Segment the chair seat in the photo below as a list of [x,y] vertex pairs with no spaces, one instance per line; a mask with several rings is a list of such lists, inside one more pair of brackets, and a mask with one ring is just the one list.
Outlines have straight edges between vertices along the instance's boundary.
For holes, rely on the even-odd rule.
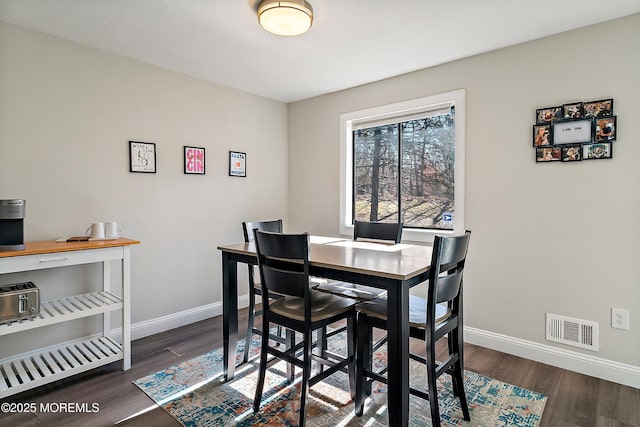
[[[409,323],[410,327],[424,329],[426,328],[426,310],[427,303],[426,299],[414,295],[410,295],[409,300]],[[387,309],[386,300],[374,300],[357,303],[356,310],[369,316],[378,318],[383,320],[387,320]],[[449,318],[451,314],[447,306],[443,304],[436,304],[436,325]]]
[[386,290],[347,282],[335,281],[330,281],[326,283],[318,285],[315,289],[319,291],[335,295],[342,297],[351,298],[361,301],[368,301],[386,296]]
[[[358,302],[357,300],[340,297],[321,292],[311,291],[311,321],[314,322],[330,318],[337,315],[351,310]],[[270,310],[275,313],[300,321],[304,321],[304,298],[287,296],[279,299],[270,303]]]

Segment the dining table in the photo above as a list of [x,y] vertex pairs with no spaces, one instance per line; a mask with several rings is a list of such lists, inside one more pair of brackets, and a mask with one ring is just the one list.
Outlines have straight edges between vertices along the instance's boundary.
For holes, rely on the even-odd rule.
[[[361,284],[387,290],[388,347],[388,422],[390,426],[406,426],[409,422],[409,335],[408,313],[410,288],[428,279],[432,248],[426,245],[398,243],[392,245],[366,241],[356,241],[344,238],[310,235],[310,276]],[[217,246],[222,256],[223,314],[223,372],[225,381],[233,380],[235,371],[238,335],[238,263],[256,265],[257,261],[255,242],[244,242]]]

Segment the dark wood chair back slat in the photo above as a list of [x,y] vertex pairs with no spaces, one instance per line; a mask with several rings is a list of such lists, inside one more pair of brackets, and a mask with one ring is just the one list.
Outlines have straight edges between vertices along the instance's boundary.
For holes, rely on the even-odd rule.
[[247,222],[243,222],[244,241],[249,242],[254,240],[254,235],[253,230],[257,229],[261,231],[266,231],[282,233],[283,231],[283,223],[282,219],[276,219],[278,220],[263,221]]
[[470,238],[471,232],[467,231],[465,234],[458,236],[436,236],[434,240],[434,246],[431,264],[427,301],[434,301],[435,304],[454,300],[458,296],[462,280],[462,275]]
[[400,243],[402,234],[402,223],[367,222],[355,220],[354,223],[354,233],[353,237],[355,241],[360,238],[382,240],[387,240],[396,243]]

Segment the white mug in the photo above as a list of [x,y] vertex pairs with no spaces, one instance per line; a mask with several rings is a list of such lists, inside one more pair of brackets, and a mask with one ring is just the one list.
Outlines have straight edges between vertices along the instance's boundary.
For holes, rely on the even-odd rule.
[[100,222],[94,222],[85,232],[85,234],[89,235],[91,239],[104,239],[105,237],[105,227],[104,223]]
[[117,239],[122,232],[122,231],[121,227],[116,223],[118,222],[106,222],[105,225],[105,230],[106,238],[115,239]]

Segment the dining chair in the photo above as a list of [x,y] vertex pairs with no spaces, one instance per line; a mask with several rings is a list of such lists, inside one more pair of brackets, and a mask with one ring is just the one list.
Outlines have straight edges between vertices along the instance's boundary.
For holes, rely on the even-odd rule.
[[[356,300],[339,297],[313,290],[310,285],[309,234],[284,234],[254,230],[257,256],[262,288],[262,342],[259,372],[254,401],[254,412],[259,412],[269,355],[283,360],[302,369],[299,425],[304,427],[306,419],[306,404],[310,387],[343,368],[348,368],[351,396],[355,398],[355,308]],[[346,319],[348,325],[347,354],[338,360],[332,357],[327,359],[312,353],[313,343],[313,331],[325,327],[329,324]],[[298,344],[291,342],[282,350],[270,344],[268,333],[269,328],[272,323],[302,334],[302,341]],[[326,369],[311,375],[311,361],[329,366]],[[271,292],[276,292],[284,297],[276,299],[270,299]]]
[[[363,240],[372,241],[384,244],[397,244],[401,242],[403,223],[370,222],[354,220],[353,241]],[[359,284],[339,281],[329,281],[315,287],[316,290],[338,296],[343,297],[352,298],[361,301],[367,301],[386,296],[386,290]],[[344,331],[344,327],[340,327],[328,332],[326,329],[321,330],[318,345],[318,351],[322,352],[326,352],[328,338]],[[381,347],[386,341],[386,335],[372,344],[372,352]]]
[[[262,310],[256,310],[256,296],[261,296],[261,285],[259,281],[259,274],[257,274],[257,266],[252,265],[248,265],[249,293],[248,323],[247,324],[243,363],[247,363],[248,359],[252,335],[255,333],[261,334],[262,330],[254,327],[255,320],[256,316],[261,316]],[[247,243],[254,241],[254,235],[253,230],[257,229],[262,231],[283,232],[283,222],[281,218],[276,220],[245,222],[242,223],[244,237],[244,241]],[[278,328],[274,339],[280,342],[281,332],[281,328]],[[277,294],[272,292],[272,297],[276,298],[281,297]]]
[[[451,375],[454,395],[459,398],[464,420],[471,421],[464,388],[463,327],[463,274],[471,232],[467,230],[462,236],[435,236],[429,274],[426,298],[410,295],[409,304],[409,336],[425,341],[425,356],[411,353],[406,356],[425,365],[427,386],[421,389],[410,387],[410,393],[429,401],[433,427],[441,425],[436,384],[436,379],[444,373]],[[371,344],[372,328],[386,329],[387,313],[385,300],[378,299],[357,304],[357,344],[356,357],[357,361],[355,411],[357,417],[363,414],[365,397],[373,379],[387,384],[386,378],[382,375],[386,369],[374,373],[371,367]],[[435,350],[436,342],[446,336],[448,355],[441,363],[436,361]]]

